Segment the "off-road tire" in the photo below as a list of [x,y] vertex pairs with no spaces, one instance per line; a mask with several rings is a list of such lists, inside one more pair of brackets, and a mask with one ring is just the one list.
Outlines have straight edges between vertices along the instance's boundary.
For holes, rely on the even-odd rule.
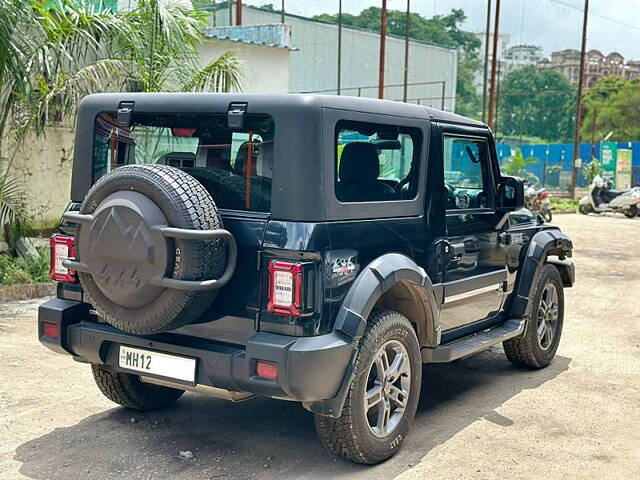
[[[531,298],[527,311],[527,320],[524,335],[502,343],[508,360],[515,364],[537,369],[545,367],[549,365],[556,353],[562,333],[564,310],[564,304],[563,283],[557,268],[550,264],[544,264],[541,268],[533,285]],[[558,297],[558,321],[553,340],[548,349],[544,350],[538,340],[536,316],[545,286],[549,281],[555,285]]]
[[[367,327],[358,347],[354,377],[349,389],[341,416],[337,418],[319,415],[315,415],[316,430],[324,446],[333,453],[344,459],[363,464],[376,464],[389,458],[397,452],[406,437],[415,415],[420,395],[422,367],[419,344],[414,330],[407,318],[396,312],[385,310],[375,310],[369,317]],[[407,351],[411,370],[411,380],[406,409],[402,418],[395,429],[387,437],[377,438],[370,432],[364,410],[364,398],[368,371],[376,353],[389,340],[398,340]]]
[[92,365],[92,373],[96,384],[104,396],[116,403],[126,408],[134,410],[143,411],[153,410],[167,406],[175,402],[184,392],[183,390],[175,389],[167,387],[144,383],[135,375],[124,373],[114,372],[110,372],[98,365]]
[[[162,211],[171,227],[201,230],[222,228],[222,222],[213,199],[201,183],[187,173],[172,167],[160,165],[128,165],[116,169],[99,179],[89,191],[80,209],[81,213],[91,214],[108,195],[121,190],[133,190],[150,198]],[[127,308],[112,301],[102,293],[91,274],[79,272],[79,278],[85,293],[100,317],[115,327],[132,334],[152,334],[170,330],[195,322],[213,302],[218,290],[196,291],[186,291],[166,288],[150,303],[139,308]],[[220,240],[197,241],[172,238],[169,242],[167,269],[165,276],[186,280],[202,280],[221,277],[225,269],[227,258],[226,244]]]

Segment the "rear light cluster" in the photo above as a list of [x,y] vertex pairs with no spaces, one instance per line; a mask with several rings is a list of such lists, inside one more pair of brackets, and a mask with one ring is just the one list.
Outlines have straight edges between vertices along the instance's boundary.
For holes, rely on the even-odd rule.
[[278,260],[270,260],[268,267],[268,291],[267,310],[272,313],[283,315],[300,316],[313,309],[313,283],[314,275],[311,275],[312,263],[293,262]]
[[67,235],[55,234],[50,238],[51,256],[50,276],[52,280],[60,282],[75,283],[77,282],[76,272],[68,269],[63,265],[63,261],[69,258],[75,258],[75,238]]

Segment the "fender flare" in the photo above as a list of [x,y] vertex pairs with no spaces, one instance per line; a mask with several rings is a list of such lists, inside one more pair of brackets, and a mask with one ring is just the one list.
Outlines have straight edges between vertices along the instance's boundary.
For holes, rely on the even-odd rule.
[[434,286],[425,271],[407,256],[397,253],[392,253],[380,256],[367,265],[360,273],[351,286],[338,312],[334,326],[335,332],[351,341],[353,349],[343,380],[335,397],[317,402],[303,403],[304,407],[314,413],[335,417],[340,417],[350,385],[355,374],[355,363],[358,344],[360,339],[364,333],[369,315],[380,298],[394,286],[401,282],[411,286],[423,294],[418,298],[424,299],[424,307],[433,320],[431,325],[439,342],[440,333],[437,321],[439,313],[437,299],[442,297],[442,289]]
[[538,232],[532,237],[527,247],[523,251],[519,269],[514,288],[510,296],[508,308],[510,318],[521,318],[525,316],[529,302],[532,288],[538,272],[549,256],[557,256],[559,260],[553,259],[548,262],[554,264],[559,270],[565,286],[573,286],[574,271],[572,263],[564,261],[566,257],[572,257],[573,243],[569,237],[558,229],[550,229]]
[[438,309],[436,299],[436,292],[432,283],[425,271],[407,256],[396,253],[382,255],[374,260],[363,269],[351,286],[338,312],[334,325],[334,331],[344,335],[357,342],[365,331],[367,320],[378,300],[397,283],[402,282],[423,290],[427,293],[425,307],[433,319],[438,319]]

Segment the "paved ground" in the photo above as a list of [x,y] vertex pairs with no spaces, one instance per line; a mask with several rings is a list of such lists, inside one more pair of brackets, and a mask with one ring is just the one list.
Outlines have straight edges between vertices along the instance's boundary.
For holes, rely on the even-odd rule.
[[[236,404],[188,394],[171,409],[147,414],[131,414],[102,398],[92,383],[88,367],[46,351],[35,339],[36,301],[0,304],[0,479],[125,479],[312,478],[551,478],[639,478],[640,462],[640,221],[617,217],[584,217],[558,215],[557,222],[574,238],[578,285],[567,293],[567,313],[564,336],[554,363],[540,372],[512,368],[499,348],[450,365],[431,366],[425,369],[422,398],[413,432],[399,455],[382,465],[370,469],[336,460],[324,451],[315,436],[311,415],[296,404],[263,399]],[[193,458],[181,458],[179,451],[192,451]]]

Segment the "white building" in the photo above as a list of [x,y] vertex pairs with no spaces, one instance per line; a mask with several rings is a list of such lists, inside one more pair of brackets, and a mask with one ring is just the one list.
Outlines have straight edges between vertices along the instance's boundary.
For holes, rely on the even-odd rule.
[[[285,21],[291,28],[291,45],[295,50],[290,53],[289,82],[289,92],[311,92],[337,94],[338,28],[336,24],[319,21],[313,19],[287,14]],[[410,40],[409,52],[408,101],[450,110],[454,110],[457,72],[457,52],[453,49]],[[380,38],[378,33],[343,26],[342,34],[341,95],[377,97],[378,90],[379,45]],[[388,36],[386,42],[385,71],[385,98],[391,100],[402,100],[404,75],[404,37]],[[278,12],[271,12],[244,5],[242,15],[244,25],[266,25],[279,23],[282,15]],[[220,8],[215,13],[216,25],[229,25],[228,8]],[[262,76],[273,74],[275,69],[270,68],[262,72]]]
[[204,32],[206,39],[197,47],[202,65],[208,64],[214,59],[226,52],[233,51],[242,63],[242,91],[253,93],[288,93],[290,89],[289,76],[291,48],[291,26],[284,24],[243,26],[207,28]]
[[502,72],[507,73],[516,69],[531,65],[536,66],[543,58],[543,52],[542,47],[534,45],[518,45],[507,48],[507,49],[502,60]]

